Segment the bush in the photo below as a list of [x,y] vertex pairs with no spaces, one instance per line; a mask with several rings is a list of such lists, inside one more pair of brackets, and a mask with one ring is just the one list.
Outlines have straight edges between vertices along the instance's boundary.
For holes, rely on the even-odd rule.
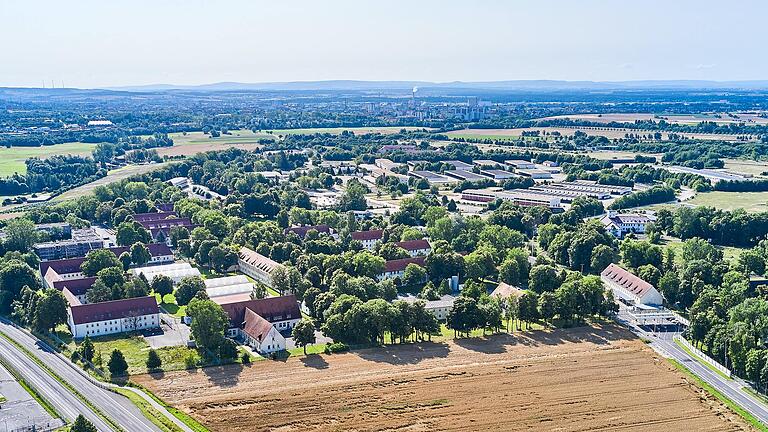
[[184,361],[186,370],[187,369],[195,369],[197,366],[197,360],[196,356],[192,353],[190,353],[185,357]]
[[149,371],[153,371],[159,369],[162,365],[162,360],[154,349],[150,349],[146,362],[146,366]]
[[347,344],[340,342],[336,342],[326,345],[324,352],[327,354],[338,353],[345,352],[349,350],[349,346]]
[[241,361],[243,365],[247,365],[251,363],[251,359],[249,353],[244,351],[241,356]]

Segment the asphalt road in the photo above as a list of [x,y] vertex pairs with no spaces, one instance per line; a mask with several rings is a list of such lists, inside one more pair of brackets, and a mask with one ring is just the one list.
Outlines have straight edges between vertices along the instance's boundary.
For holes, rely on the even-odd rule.
[[[76,389],[105,415],[127,431],[148,431],[161,432],[159,428],[143,415],[139,409],[125,397],[100,387],[81,374],[56,353],[29,334],[4,321],[0,321],[0,331],[30,351],[60,377]],[[69,421],[74,420],[81,413],[92,422],[99,431],[108,432],[114,430],[74,394],[43,369],[24,352],[4,338],[0,337],[0,356],[17,369],[27,381]]]
[[761,421],[764,425],[768,425],[768,406],[742,388],[747,384],[737,378],[726,379],[709,368],[696,358],[691,356],[674,342],[673,338],[681,333],[675,332],[660,332],[647,331],[625,321],[636,334],[650,341],[650,346],[660,354],[665,357],[674,359],[679,362],[701,379],[713,387]]

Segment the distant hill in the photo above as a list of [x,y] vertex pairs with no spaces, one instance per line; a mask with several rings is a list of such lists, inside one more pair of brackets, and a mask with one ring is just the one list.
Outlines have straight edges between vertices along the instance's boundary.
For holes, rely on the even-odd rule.
[[426,89],[446,89],[507,90],[511,91],[520,90],[597,90],[658,89],[734,89],[745,90],[768,89],[768,80],[738,81],[669,80],[621,81],[569,81],[547,80],[524,80],[469,82],[458,81],[441,83],[418,81],[369,81],[347,80],[328,80],[323,81],[272,82],[266,83],[249,83],[225,82],[197,85],[185,85],[159,84],[136,86],[112,87],[104,90],[111,90],[139,92],[176,90],[199,91],[342,91],[410,90],[415,87]]

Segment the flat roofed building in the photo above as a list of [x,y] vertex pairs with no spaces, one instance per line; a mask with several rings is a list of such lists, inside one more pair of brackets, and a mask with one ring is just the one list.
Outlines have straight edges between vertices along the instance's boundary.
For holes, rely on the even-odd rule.
[[522,206],[546,206],[552,209],[562,209],[561,204],[561,198],[547,194],[531,192],[525,192],[528,190],[495,191],[488,190],[469,189],[462,192],[462,200],[473,202],[487,203],[499,199],[509,201]]
[[535,169],[535,164],[532,162],[524,160],[506,160],[505,163],[508,166],[515,169],[515,170],[524,169]]
[[520,177],[520,176],[511,172],[505,170],[497,169],[485,169],[480,171],[481,173],[494,179],[495,180],[502,180]]
[[422,170],[418,170],[414,171],[410,171],[409,175],[417,178],[427,180],[431,184],[449,184],[456,183],[460,180],[451,177],[430,171]]
[[82,229],[73,229],[71,235],[71,239],[37,243],[33,245],[34,252],[44,261],[62,259],[85,256],[90,250],[100,249],[104,247],[104,241],[98,233],[92,228],[86,228]]
[[443,162],[454,167],[455,169],[460,170],[471,170],[473,166],[472,164],[468,163],[458,160],[449,160]]
[[235,276],[231,276],[209,279],[205,279],[204,282],[209,299],[210,298],[232,295],[245,294],[251,294],[254,290],[254,285],[245,275],[237,275]]
[[469,181],[471,182],[490,179],[490,177],[479,174],[474,173],[474,172],[462,169],[457,169],[455,170],[448,170],[443,173],[447,176],[453,177],[459,180],[464,181]]
[[[93,337],[160,327],[160,313],[155,296],[147,296],[88,304],[78,304],[76,298],[70,305],[68,313],[68,323],[73,337],[79,339],[88,336]],[[65,288],[65,297],[73,298],[72,294]]]
[[619,266],[615,264],[610,264],[601,273],[601,279],[613,292],[616,299],[620,299],[627,303],[641,305],[661,305],[664,299],[654,286]]
[[151,283],[154,277],[159,276],[166,276],[173,280],[174,284],[179,283],[184,277],[200,277],[201,275],[200,271],[196,268],[192,267],[188,262],[171,264],[140,267],[131,269],[132,275],[137,276],[142,275]]
[[475,160],[473,161],[473,165],[480,168],[489,168],[493,169],[502,167],[505,165],[503,162],[493,161],[495,160],[482,159],[478,159],[480,160]]
[[538,185],[530,188],[530,190],[562,197],[564,201],[568,202],[579,197],[588,197],[600,200],[608,199],[611,197],[610,193],[603,191],[597,191],[579,190],[565,187],[561,187],[557,185]]
[[280,264],[263,255],[260,254],[246,247],[241,247],[238,256],[238,267],[241,272],[249,276],[258,282],[270,287],[272,287],[271,273]]
[[552,174],[547,171],[536,169],[517,169],[516,167],[515,172],[518,174],[535,179],[548,179],[552,178]]

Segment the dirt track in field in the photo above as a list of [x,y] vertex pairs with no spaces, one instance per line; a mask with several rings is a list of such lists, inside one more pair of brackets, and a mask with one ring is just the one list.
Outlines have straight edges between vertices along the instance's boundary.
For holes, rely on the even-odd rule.
[[133,378],[167,401],[193,415],[214,431],[445,431],[526,431],[530,430],[583,431],[625,430],[640,431],[719,431],[750,430],[741,419],[686,380],[684,376],[622,328],[605,326],[491,337],[364,350],[349,354],[257,362],[248,367],[228,366],[193,372],[171,372],[161,377],[144,375]]

